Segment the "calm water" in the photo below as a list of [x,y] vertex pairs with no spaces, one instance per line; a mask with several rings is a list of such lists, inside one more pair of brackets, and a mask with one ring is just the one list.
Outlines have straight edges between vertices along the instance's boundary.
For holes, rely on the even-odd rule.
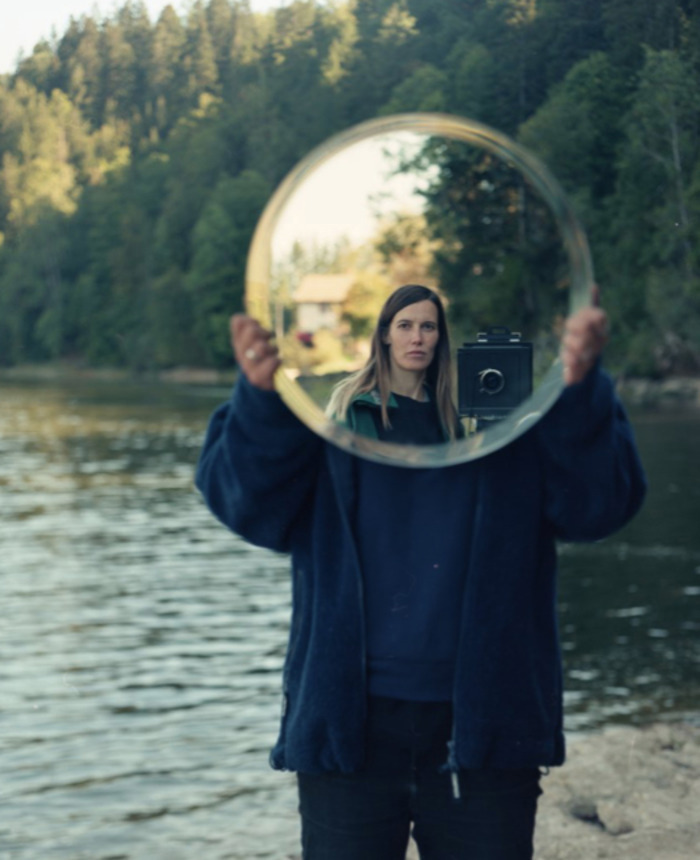
[[[269,770],[266,756],[275,736],[279,712],[279,683],[288,619],[287,559],[248,546],[214,522],[192,487],[192,475],[209,411],[227,391],[115,384],[2,385],[0,389],[0,602],[3,608],[0,647],[0,858],[79,860],[130,858],[286,858],[297,853],[296,803],[292,777]],[[561,623],[567,675],[567,723],[571,731],[594,728],[609,721],[700,715],[700,414],[641,414],[634,421],[653,489],[644,513],[622,533],[595,546],[562,548]]]

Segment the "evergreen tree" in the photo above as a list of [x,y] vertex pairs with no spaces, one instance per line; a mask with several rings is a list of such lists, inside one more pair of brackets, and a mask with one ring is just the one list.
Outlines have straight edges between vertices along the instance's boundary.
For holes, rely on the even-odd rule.
[[184,66],[187,77],[187,90],[191,103],[196,103],[202,93],[216,93],[218,89],[218,71],[214,46],[209,29],[206,10],[201,0],[196,0],[189,12],[187,22],[184,61]]
[[647,50],[638,88],[624,123],[626,138],[620,157],[620,180],[614,200],[613,234],[616,241],[610,250],[608,264],[611,274],[618,274],[619,285],[614,300],[621,303],[619,316],[629,331],[633,346],[628,361],[634,371],[667,373],[700,371],[700,274],[697,248],[700,235],[700,209],[697,191],[700,160],[700,98],[696,87],[688,87],[689,67],[676,52]]
[[96,24],[91,18],[84,19],[80,39],[65,60],[64,73],[65,80],[63,88],[84,117],[95,127],[102,124],[104,116],[104,90],[102,84],[102,67],[101,42],[99,30]]
[[171,5],[167,5],[161,13],[154,28],[150,59],[147,69],[147,90],[151,104],[150,110],[155,128],[160,136],[165,136],[172,127],[182,111],[183,103],[184,77],[183,61],[185,48],[185,31],[182,23]]
[[247,171],[235,178],[223,176],[211,194],[193,231],[193,247],[192,264],[187,281],[195,316],[195,334],[198,342],[202,345],[206,359],[214,364],[228,364],[231,360],[228,326],[228,319],[232,312],[243,310],[243,287],[245,280],[245,260],[255,224],[269,195],[270,187],[261,176],[251,171]]

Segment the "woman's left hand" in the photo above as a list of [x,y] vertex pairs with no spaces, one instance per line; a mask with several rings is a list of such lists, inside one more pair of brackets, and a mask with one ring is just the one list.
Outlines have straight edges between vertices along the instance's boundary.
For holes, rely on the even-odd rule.
[[599,292],[596,286],[593,298],[593,306],[581,309],[566,320],[560,355],[563,365],[564,380],[566,385],[571,385],[582,381],[600,355],[608,340],[608,322],[606,313],[599,307]]

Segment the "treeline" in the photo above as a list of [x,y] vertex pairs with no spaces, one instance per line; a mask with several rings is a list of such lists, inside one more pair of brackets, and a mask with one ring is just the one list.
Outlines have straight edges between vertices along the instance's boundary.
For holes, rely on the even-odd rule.
[[300,0],[266,15],[252,13],[246,0],[197,0],[182,19],[169,5],[153,23],[142,4],[130,1],[108,19],[80,18],[53,42],[41,42],[0,85],[0,364],[70,360],[142,370],[177,365],[225,366],[231,362],[225,321],[241,306],[246,253],[258,216],[278,182],[303,155],[333,133],[376,115],[412,110],[443,111],[473,117],[520,139],[547,162],[571,195],[588,232],[615,335],[610,360],[617,371],[641,376],[700,372],[700,0],[340,0],[332,5]]

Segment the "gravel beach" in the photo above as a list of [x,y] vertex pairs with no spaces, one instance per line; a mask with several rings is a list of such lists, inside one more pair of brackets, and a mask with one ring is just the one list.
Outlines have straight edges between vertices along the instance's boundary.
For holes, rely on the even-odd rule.
[[[617,860],[698,860],[700,856],[700,722],[655,723],[642,729],[628,726],[609,727],[599,732],[568,737],[567,761],[563,768],[553,768],[542,780],[544,795],[540,798],[535,843],[535,860],[597,860],[602,857]],[[412,844],[406,860],[418,860],[416,848]]]

